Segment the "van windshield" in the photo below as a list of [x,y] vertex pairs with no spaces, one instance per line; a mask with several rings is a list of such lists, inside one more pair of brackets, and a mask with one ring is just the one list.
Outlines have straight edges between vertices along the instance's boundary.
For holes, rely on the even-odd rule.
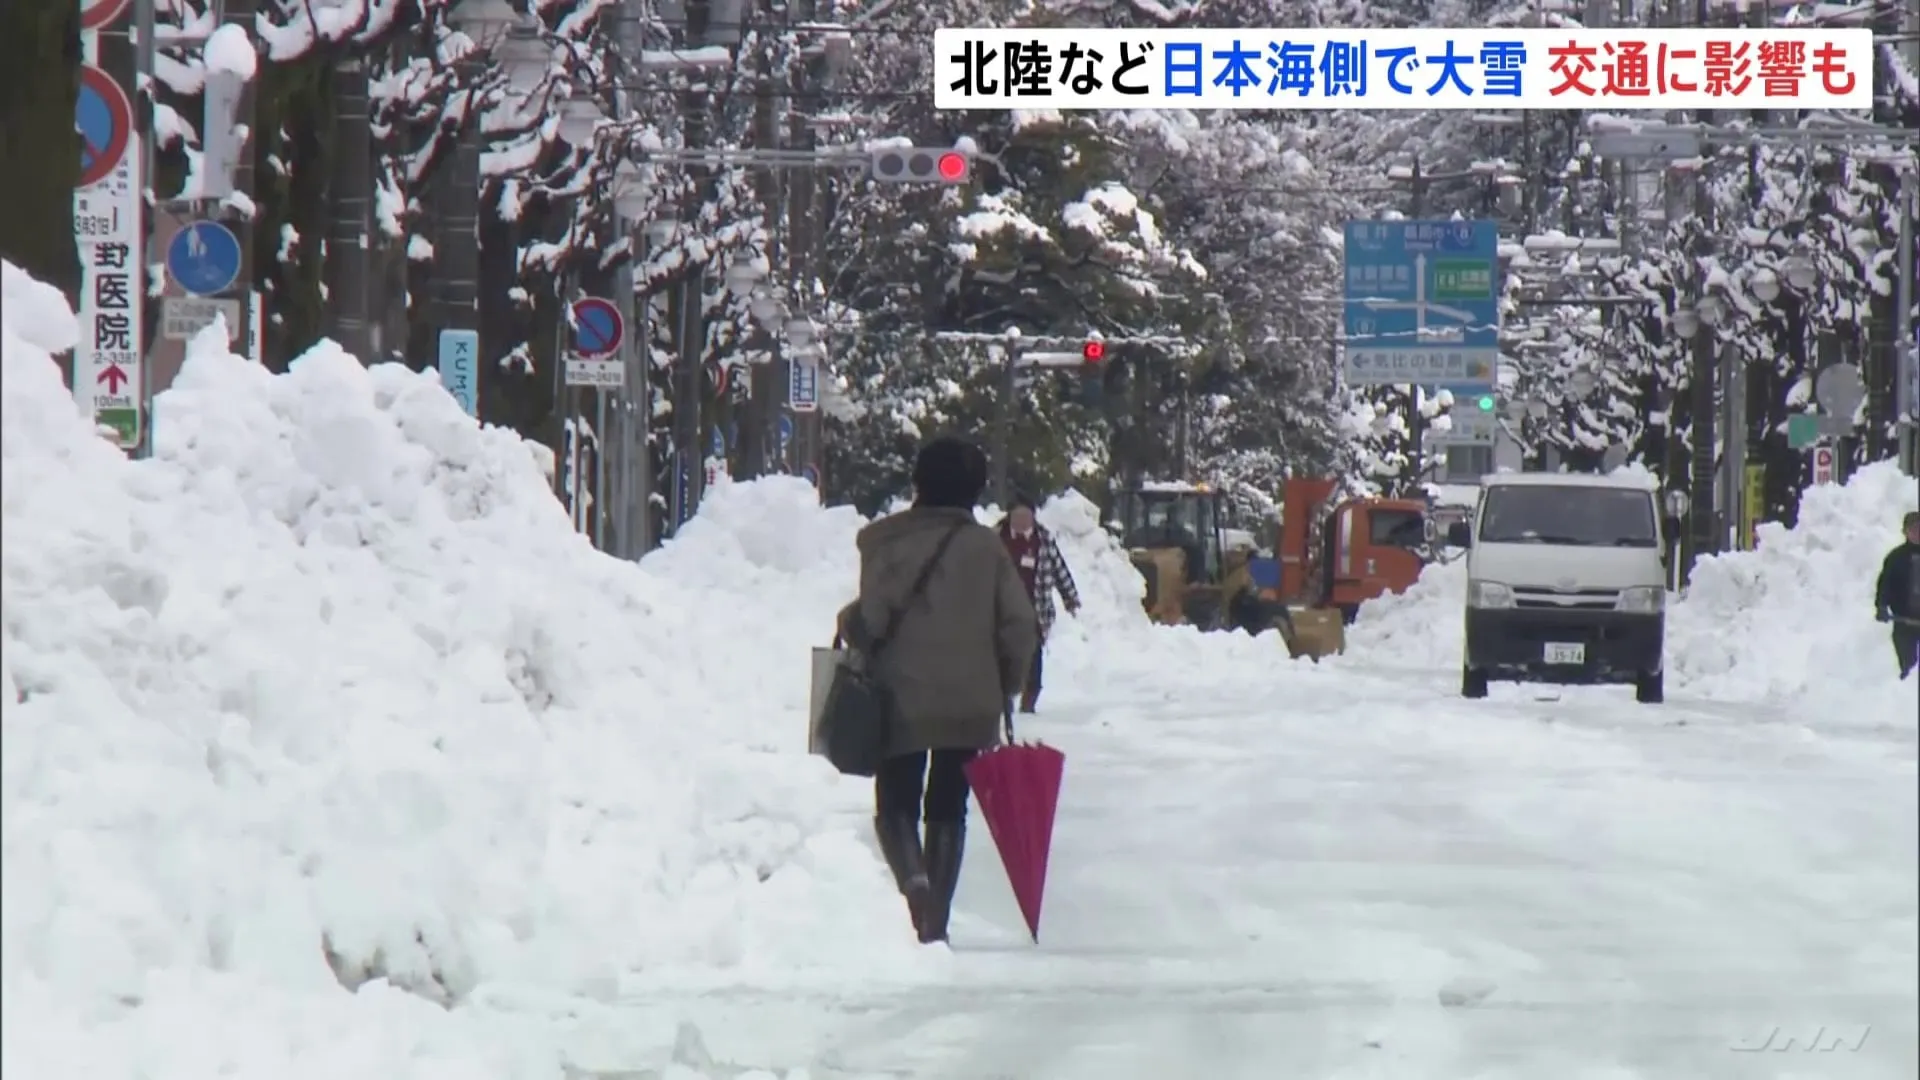
[[1516,484],[1491,486],[1487,489],[1477,539],[1481,543],[1533,543],[1576,546],[1657,548],[1658,534],[1652,493],[1631,489]]

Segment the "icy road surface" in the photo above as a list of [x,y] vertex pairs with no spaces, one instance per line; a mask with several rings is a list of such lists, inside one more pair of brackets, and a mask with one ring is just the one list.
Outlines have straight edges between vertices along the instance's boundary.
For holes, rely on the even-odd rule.
[[1916,771],[1912,731],[1829,733],[1820,719],[1678,700],[1658,709],[1634,705],[1629,690],[1538,691],[1500,686],[1488,702],[1461,702],[1439,674],[1327,672],[1279,700],[1257,700],[1249,687],[1167,686],[1165,673],[1059,693],[1027,728],[1070,755],[1040,948],[1026,944],[992,844],[978,821],[962,882],[950,987],[715,987],[702,996],[635,978],[606,1018],[579,1026],[576,1059],[617,1076],[673,1075],[623,1070],[620,1058],[659,1050],[691,1023],[713,1059],[683,1045],[681,1059],[719,1077],[806,1064],[810,1076],[1041,1080],[1354,1078],[1389,1080],[1806,1078],[1912,1080],[1916,1059]]

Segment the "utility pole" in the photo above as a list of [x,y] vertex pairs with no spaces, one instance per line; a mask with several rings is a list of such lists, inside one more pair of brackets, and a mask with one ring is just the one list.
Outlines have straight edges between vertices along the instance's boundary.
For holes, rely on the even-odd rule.
[[1176,405],[1175,438],[1175,479],[1184,482],[1190,481],[1191,430],[1190,415],[1190,393],[1189,378],[1185,366],[1181,365],[1175,372]]
[[1898,337],[1895,347],[1899,359],[1897,401],[1901,402],[1904,466],[1909,476],[1920,476],[1920,343],[1914,321],[1916,260],[1915,218],[1920,200],[1920,181],[1915,178],[1920,170],[1920,153],[1903,162],[1900,187],[1897,283],[1896,294]]
[[[786,215],[790,279],[798,292],[796,317],[810,318],[815,300],[816,263],[820,237],[816,174],[812,169],[799,169],[789,175]],[[820,113],[827,86],[836,70],[831,50],[845,41],[844,34],[814,31],[808,35],[800,62],[790,65],[793,88],[790,103],[788,141],[793,148],[810,155],[818,150],[818,131],[815,119]],[[826,488],[822,416],[817,406],[797,413],[790,398],[792,376],[789,366],[798,360],[791,355],[775,366],[775,396],[771,404],[776,422],[784,418],[792,431],[792,445],[776,447],[784,464],[798,475],[814,477],[823,496]],[[802,25],[809,25],[818,15],[818,0],[795,0]],[[815,345],[823,353],[832,346],[828,340]]]
[[[492,364],[496,359],[487,351],[478,309],[480,262],[479,232],[481,136],[476,109],[481,78],[477,60],[468,59],[467,90],[469,110],[456,135],[451,157],[434,181],[439,189],[435,250],[434,322],[439,333],[466,332],[478,336],[479,345],[473,350],[481,366]],[[483,417],[489,400],[483,393],[480,403]]]
[[[735,457],[743,479],[754,479],[768,470],[770,434],[777,407],[775,386],[781,369],[782,333],[778,328],[758,327],[768,340],[769,361],[751,365],[747,375],[747,399],[739,427]],[[762,284],[784,300],[787,289],[781,251],[782,234],[787,231],[788,204],[784,196],[784,173],[769,166],[758,170],[758,187],[762,205],[769,215],[769,264],[772,280]],[[760,93],[755,106],[755,146],[775,151],[781,148],[783,133],[778,114],[782,106],[791,106],[776,97],[774,49],[781,47],[776,41],[762,43],[757,84]],[[788,12],[786,6],[768,1],[762,14],[770,20]]]
[[[1404,495],[1419,492],[1425,469],[1425,421],[1420,404],[1421,388],[1417,383],[1407,387],[1406,416],[1408,431],[1408,444],[1409,474],[1400,493]],[[1421,219],[1427,211],[1427,201],[1430,181],[1423,171],[1420,159],[1416,155],[1412,165],[1409,217],[1415,220]]]
[[329,194],[332,208],[323,273],[327,291],[326,303],[328,334],[365,365],[380,362],[379,326],[369,306],[373,295],[370,230],[374,173],[369,98],[370,66],[364,57],[350,56],[333,70],[333,97],[337,107],[332,142],[334,169]]
[[[688,267],[676,293],[674,335],[677,348],[673,400],[673,489],[671,529],[675,532],[693,513],[703,493],[704,411],[702,368],[705,355],[705,322],[704,301],[707,266],[703,264]],[[696,151],[706,146],[709,138],[707,114],[711,106],[710,96],[703,84],[695,83],[681,94],[682,145]],[[685,44],[690,48],[706,45],[712,35],[713,0],[686,0]],[[690,197],[698,201],[710,192],[709,169],[695,164]],[[689,222],[701,220],[697,204],[681,216]]]
[[[1691,338],[1691,423],[1690,466],[1691,546],[1688,558],[1689,567],[1701,557],[1718,551],[1720,505],[1716,497],[1717,438],[1716,427],[1716,377],[1720,362],[1717,333],[1707,319],[1701,317],[1696,334]],[[1706,298],[1706,281],[1700,265],[1713,254],[1709,232],[1713,226],[1711,191],[1702,168],[1688,177],[1692,188],[1692,209],[1689,218],[1695,232],[1689,243],[1691,257],[1688,282],[1697,309]]]

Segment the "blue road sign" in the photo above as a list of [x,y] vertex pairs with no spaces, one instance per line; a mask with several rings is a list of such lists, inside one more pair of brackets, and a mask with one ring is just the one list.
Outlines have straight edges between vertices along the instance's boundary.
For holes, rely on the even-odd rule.
[[1347,382],[1356,386],[1405,384],[1491,387],[1496,377],[1499,351],[1498,225],[1491,221],[1360,221],[1346,223],[1344,324]]
[[438,365],[443,385],[469,416],[477,417],[478,396],[477,369],[479,340],[477,332],[472,330],[449,329],[440,331],[438,342]]
[[788,366],[789,381],[788,408],[795,412],[811,412],[818,409],[819,399],[819,382],[820,370],[817,362],[812,360],[792,359]]
[[717,426],[712,429],[711,435],[710,456],[715,458],[724,457],[727,451],[727,440],[725,431]]
[[573,351],[583,358],[602,358],[617,352],[624,337],[624,320],[617,306],[611,301],[597,297],[587,297],[574,302],[572,309],[574,323],[572,335]]
[[165,262],[168,275],[189,293],[198,296],[214,296],[231,288],[241,272],[242,253],[239,239],[226,225],[213,221],[196,221],[175,233],[167,248]]
[[777,433],[779,445],[783,449],[792,442],[795,431],[794,421],[791,416],[782,414],[777,420]]

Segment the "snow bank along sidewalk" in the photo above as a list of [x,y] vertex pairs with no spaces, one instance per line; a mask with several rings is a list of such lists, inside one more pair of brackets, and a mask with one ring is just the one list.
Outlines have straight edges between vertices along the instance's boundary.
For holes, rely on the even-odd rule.
[[5,1072],[10,1076],[560,1076],[556,1051],[485,1015],[487,995],[535,1001],[610,994],[624,971],[748,980],[827,970],[907,981],[937,976],[943,960],[902,936],[871,932],[900,915],[885,874],[861,835],[866,791],[802,754],[806,650],[852,585],[852,513],[822,513],[800,480],[754,485],[645,570],[602,557],[571,530],[528,443],[470,422],[431,376],[388,365],[369,369],[325,344],[275,378],[202,335],[173,390],[156,404],[154,459],[130,463],[83,422],[49,355],[74,343],[74,323],[57,294],[7,266],[4,302],[4,576],[3,723]]

